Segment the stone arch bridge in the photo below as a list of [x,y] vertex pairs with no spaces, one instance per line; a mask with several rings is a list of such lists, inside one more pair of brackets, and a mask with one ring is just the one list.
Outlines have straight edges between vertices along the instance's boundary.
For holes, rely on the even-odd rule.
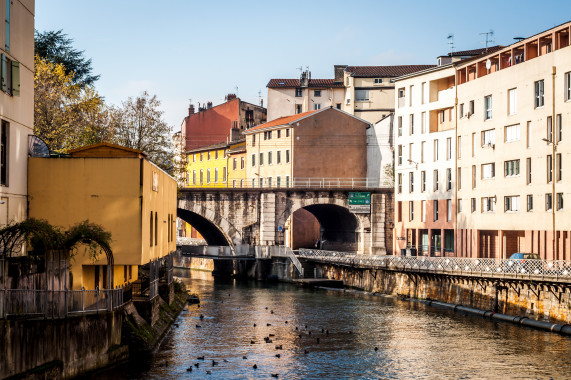
[[[180,191],[178,202],[177,216],[193,226],[205,239],[208,245],[229,246],[234,250],[235,246],[244,244],[261,245],[288,245],[288,221],[294,212],[302,208],[313,214],[319,223],[321,238],[324,242],[323,249],[354,251],[367,254],[392,254],[392,239],[393,189],[387,189],[249,189],[187,188]],[[349,192],[371,192],[371,203],[370,212],[358,213],[349,211]]]

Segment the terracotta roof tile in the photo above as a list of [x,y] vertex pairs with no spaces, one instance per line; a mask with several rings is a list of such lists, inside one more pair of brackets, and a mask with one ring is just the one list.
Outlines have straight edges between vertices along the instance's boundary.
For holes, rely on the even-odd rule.
[[[300,79],[270,79],[267,85],[268,88],[291,88],[300,87]],[[323,87],[332,88],[330,87],[339,88],[344,88],[343,83],[337,82],[333,79],[310,79],[309,82],[308,87],[313,88],[325,88]]]
[[356,77],[396,77],[427,69],[434,67],[436,65],[400,65],[398,66],[348,66],[344,71],[350,72]]
[[317,110],[312,110],[314,111],[310,111],[294,115],[279,118],[271,121],[246,130],[245,133],[247,133],[251,131],[263,129],[281,125],[286,125],[296,121],[305,117],[313,113],[318,112]]

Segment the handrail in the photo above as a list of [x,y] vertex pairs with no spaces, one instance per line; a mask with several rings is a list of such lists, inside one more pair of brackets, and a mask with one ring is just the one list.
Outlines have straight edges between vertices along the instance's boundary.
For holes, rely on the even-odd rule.
[[281,245],[283,246],[279,246],[277,253],[272,252],[270,257],[284,257],[289,258],[292,263],[296,269],[299,275],[303,278],[304,274],[304,269],[301,263],[294,253],[293,252],[290,247],[285,246]]
[[377,177],[362,177],[358,178],[336,177],[297,177],[291,178],[284,176],[277,176],[265,177],[261,176],[253,178],[238,178],[227,181],[214,181],[208,182],[204,181],[190,182],[185,185],[185,189],[214,188],[219,188],[238,189],[242,188],[253,189],[272,188],[270,189],[287,188],[327,188],[358,189],[367,188],[376,189],[383,188],[392,189],[395,185],[386,182],[383,178]]

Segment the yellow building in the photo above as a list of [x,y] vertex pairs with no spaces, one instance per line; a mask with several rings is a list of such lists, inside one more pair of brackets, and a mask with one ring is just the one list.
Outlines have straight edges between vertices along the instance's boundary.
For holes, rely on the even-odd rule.
[[188,159],[187,170],[188,174],[187,181],[187,187],[200,188],[206,187],[210,188],[215,187],[228,187],[227,181],[228,165],[228,158],[227,153],[229,144],[224,142],[206,146],[188,151]]
[[177,185],[175,180],[148,160],[143,152],[106,143],[100,143],[70,151],[70,157],[60,158],[30,158],[28,166],[29,174],[29,217],[46,219],[51,224],[67,228],[84,220],[100,225],[112,234],[113,270],[112,284],[108,284],[107,259],[103,253],[96,262],[91,262],[88,257],[80,252],[71,260],[71,289],[119,286],[138,279],[138,267],[176,251],[175,223],[176,217]]
[[228,181],[229,187],[236,188],[242,188],[247,186],[246,181],[246,143],[245,139],[230,143],[228,149]]

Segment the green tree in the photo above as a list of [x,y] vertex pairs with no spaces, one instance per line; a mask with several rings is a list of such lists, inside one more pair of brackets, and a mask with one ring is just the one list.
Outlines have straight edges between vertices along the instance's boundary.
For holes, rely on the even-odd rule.
[[72,80],[74,84],[79,84],[82,86],[91,85],[99,79],[100,75],[92,75],[92,60],[84,58],[84,51],[79,51],[73,48],[73,39],[69,38],[62,30],[40,32],[35,30],[35,54],[55,64],[61,64],[65,68],[66,74],[74,74]]
[[102,141],[110,141],[112,134],[107,119],[107,109],[102,98],[93,87],[73,83],[74,74],[67,71],[62,64],[53,63],[36,55],[35,63],[34,133],[45,141],[52,152],[61,152]]
[[135,98],[130,97],[118,107],[111,107],[110,114],[110,126],[114,134],[113,139],[116,144],[130,148],[138,149],[146,153],[149,159],[171,175],[173,170],[173,144],[170,138],[171,128],[163,119],[163,112],[160,108],[161,103],[158,99],[156,95],[150,95],[146,91]]

